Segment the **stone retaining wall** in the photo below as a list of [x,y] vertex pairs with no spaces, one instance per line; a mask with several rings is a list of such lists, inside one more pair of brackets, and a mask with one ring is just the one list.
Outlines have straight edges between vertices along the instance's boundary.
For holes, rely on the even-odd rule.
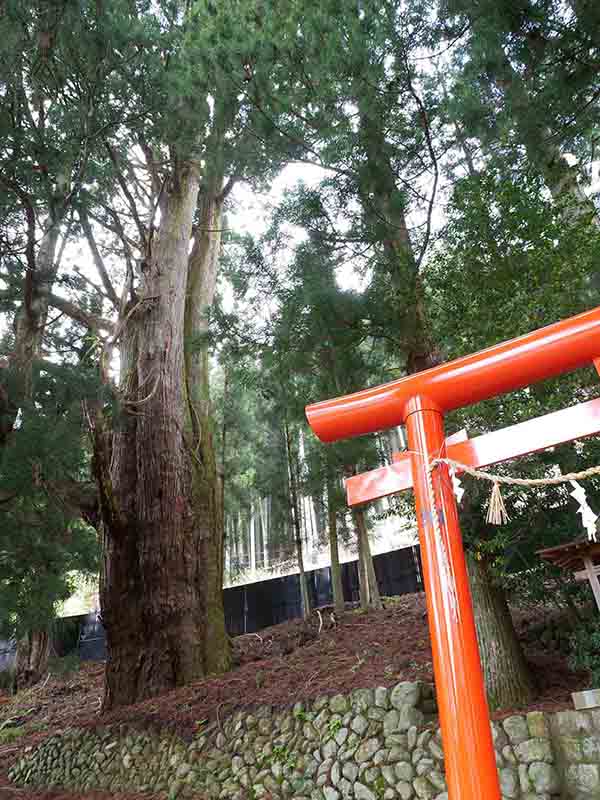
[[[25,754],[9,773],[14,782],[38,787],[121,790],[163,791],[171,798],[198,797],[233,800],[282,800],[286,798],[313,800],[447,800],[443,752],[436,720],[432,686],[402,682],[393,688],[362,689],[347,696],[320,697],[307,706],[299,703],[287,710],[262,707],[251,712],[238,712],[221,724],[203,725],[190,743],[173,735],[136,731],[121,725],[93,731],[72,730],[50,738]],[[600,712],[565,712],[549,715],[539,712],[512,716],[492,726],[503,798],[518,800],[600,799]]]

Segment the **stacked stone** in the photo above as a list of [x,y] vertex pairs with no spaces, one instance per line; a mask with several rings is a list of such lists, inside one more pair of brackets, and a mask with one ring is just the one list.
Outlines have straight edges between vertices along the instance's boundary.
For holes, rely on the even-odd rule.
[[526,715],[516,715],[508,717],[501,723],[491,723],[501,788],[503,798],[525,800],[548,800],[560,796],[561,786],[560,778],[554,763],[553,749],[546,717],[542,712],[531,712]]
[[[118,725],[99,731],[72,730],[48,739],[34,750],[30,747],[9,774],[14,782],[39,787],[163,792],[171,798],[201,797],[216,800],[288,800],[447,800],[443,750],[435,716],[435,699],[431,685],[403,682],[392,688],[360,689],[349,694],[318,698],[309,705],[298,704],[288,709],[258,708],[250,712],[237,712],[220,724],[202,725],[191,743],[165,732],[143,733]],[[554,715],[533,712],[492,723],[500,781],[504,800],[553,800],[558,797],[579,800],[600,798],[600,712],[564,712]]]
[[600,710],[586,711],[563,711],[550,716],[550,728],[558,763],[562,768],[564,786],[568,796],[581,800],[589,800],[589,798],[600,798]]

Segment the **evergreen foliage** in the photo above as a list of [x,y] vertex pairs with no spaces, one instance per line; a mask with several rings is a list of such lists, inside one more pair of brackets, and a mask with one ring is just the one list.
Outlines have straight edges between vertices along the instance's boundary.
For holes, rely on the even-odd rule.
[[[94,464],[108,543],[114,514],[112,446],[130,436],[131,452],[145,449],[137,433],[147,422],[147,445],[168,411],[143,416],[166,385],[185,384],[182,423],[168,442],[175,453],[180,436],[190,460],[196,511],[213,491],[214,465],[218,462],[222,487],[211,536],[217,543],[222,513],[232,573],[247,561],[242,532],[254,520],[257,549],[288,563],[294,554],[294,490],[315,512],[318,539],[327,541],[330,509],[348,538],[342,476],[389,461],[391,440],[385,435],[324,447],[307,432],[303,408],[309,402],[382,382],[515,336],[598,303],[598,211],[591,184],[597,175],[600,43],[597,4],[583,0],[483,0],[325,1],[315,4],[197,0],[27,3],[6,0],[0,16],[0,311],[3,317],[0,410],[0,636],[47,627],[58,601],[70,592],[70,572],[97,569],[98,537],[88,523],[99,524],[87,427],[94,427]],[[511,525],[494,531],[484,523],[485,492],[470,483],[462,516],[467,545],[507,584],[536,563],[535,549],[575,536],[578,524],[568,490],[507,491]],[[597,376],[583,371],[453,414],[448,426],[474,435],[597,396]],[[319,167],[319,181],[299,184],[265,208],[264,232],[248,235],[230,230],[241,184],[260,197],[288,165]],[[538,475],[598,462],[600,449],[593,439],[519,460],[518,474]],[[169,203],[181,196],[192,173],[198,179],[190,236]],[[179,336],[182,360],[159,387],[160,348]],[[175,301],[175,283],[185,299],[177,326],[165,318]],[[141,459],[120,475],[121,486],[135,486]],[[171,240],[186,257],[156,261]],[[392,512],[410,516],[410,497],[393,500]],[[161,323],[160,347],[139,355]],[[588,485],[591,506],[600,511],[600,489]],[[168,277],[173,297],[161,305],[161,288]],[[218,555],[207,559],[207,573],[217,574]],[[218,357],[210,388],[209,350]],[[222,297],[214,295],[218,271]]]
[[[65,365],[40,369],[34,383],[31,400],[20,407],[15,428],[7,444],[0,452],[0,493],[2,500],[0,519],[0,635],[4,638],[19,637],[31,630],[48,630],[55,616],[58,603],[67,599],[74,590],[74,572],[96,574],[99,564],[99,544],[96,530],[88,523],[93,515],[94,492],[89,471],[89,456],[83,418],[82,403],[95,385],[92,375],[83,368],[74,369]],[[88,522],[80,516],[81,505],[89,509]],[[10,388],[10,375],[6,385]]]

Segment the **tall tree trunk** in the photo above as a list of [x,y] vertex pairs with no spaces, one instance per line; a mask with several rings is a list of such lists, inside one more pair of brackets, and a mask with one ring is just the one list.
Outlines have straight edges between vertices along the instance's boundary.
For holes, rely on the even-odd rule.
[[103,432],[97,428],[95,459],[107,545],[102,613],[107,635],[108,656],[103,709],[136,702],[230,666],[230,650],[224,624],[218,553],[218,491],[215,459],[191,391],[195,386],[185,354],[189,263],[188,253],[200,182],[194,165],[178,165],[172,174],[156,247],[144,267],[139,298],[126,310],[121,351],[123,409],[113,438],[111,469],[107,469],[109,451],[97,437]]
[[226,370],[225,374],[223,396],[223,419],[221,435],[221,467],[219,487],[220,491],[220,510],[222,521],[223,531],[221,565],[221,582],[222,586],[224,582],[225,564],[225,559],[228,558],[229,564],[231,563],[231,552],[227,552],[231,539],[227,535],[228,527],[228,520],[225,513],[225,501],[227,448],[228,418],[227,410],[228,406],[228,374]]
[[401,353],[406,361],[407,372],[412,373],[436,365],[436,354],[428,328],[424,302],[424,293],[419,271],[419,263],[412,244],[405,212],[405,196],[398,188],[390,146],[386,139],[381,119],[375,116],[367,98],[360,94],[357,98],[360,116],[360,140],[366,159],[358,180],[359,193],[365,219],[379,238],[385,257],[381,267],[387,271],[393,290],[398,318],[398,329],[403,333],[396,338],[401,342]]
[[288,465],[288,469],[290,496],[290,507],[292,519],[293,530],[299,574],[303,616],[305,620],[309,619],[312,611],[310,597],[308,590],[307,578],[304,567],[299,501],[296,475],[295,460],[292,447],[291,434],[287,420],[284,420],[284,428]]
[[488,565],[484,559],[479,560],[469,553],[467,560],[475,617],[478,641],[480,650],[489,705],[491,709],[516,707],[527,704],[532,698],[534,682],[516,634],[504,592],[493,580]]
[[267,567],[268,563],[267,552],[268,554],[267,545],[267,517],[265,505],[267,498],[260,497],[258,501],[258,509],[260,522],[261,536],[261,548],[262,552],[261,555],[263,568]]
[[28,270],[24,280],[24,299],[15,319],[15,339],[14,362],[17,366],[21,376],[20,387],[23,397],[30,393],[33,364],[39,353],[48,315],[50,294],[56,277],[57,266],[56,261],[56,253],[60,230],[60,220],[51,216],[47,221],[35,259],[35,267]]
[[[207,672],[222,672],[231,665],[231,649],[225,626],[223,599],[223,565],[224,531],[221,496],[217,468],[210,400],[208,331],[210,311],[214,300],[222,241],[223,207],[228,192],[234,186],[231,181],[227,192],[223,190],[223,162],[224,132],[217,121],[210,144],[213,161],[200,192],[198,207],[198,227],[189,263],[184,330],[185,365],[187,410],[187,427],[192,444],[192,487],[194,507],[204,522],[198,553],[204,572],[201,590],[201,603],[206,623],[204,643],[204,661]],[[216,113],[218,120],[222,120],[223,106],[219,100]]]
[[339,553],[337,529],[337,510],[335,505],[333,485],[329,480],[328,485],[328,525],[331,563],[331,579],[333,600],[335,611],[338,615],[343,614],[345,610],[344,593],[343,589],[342,574]]

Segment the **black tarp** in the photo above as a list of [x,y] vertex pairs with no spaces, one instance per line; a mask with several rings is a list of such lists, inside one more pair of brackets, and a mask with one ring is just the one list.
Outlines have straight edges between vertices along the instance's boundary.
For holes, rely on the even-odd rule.
[[0,640],[0,672],[12,669],[14,665],[16,654],[16,642],[13,640],[8,641]]
[[106,660],[106,647],[105,632],[98,614],[94,612],[85,616],[82,621],[79,638],[79,653],[81,660],[102,661]]
[[[279,623],[301,616],[301,598],[299,576],[295,574],[224,589],[224,606],[227,631],[233,636],[255,632]],[[410,547],[375,556],[374,565],[381,594],[390,596],[422,591],[419,547]],[[82,660],[105,660],[106,648],[102,624],[96,614],[89,614],[82,622],[79,643],[80,656]],[[330,567],[307,572],[307,576],[313,607],[322,607],[332,603]],[[359,598],[357,561],[342,564],[342,579],[345,601],[356,602]]]

